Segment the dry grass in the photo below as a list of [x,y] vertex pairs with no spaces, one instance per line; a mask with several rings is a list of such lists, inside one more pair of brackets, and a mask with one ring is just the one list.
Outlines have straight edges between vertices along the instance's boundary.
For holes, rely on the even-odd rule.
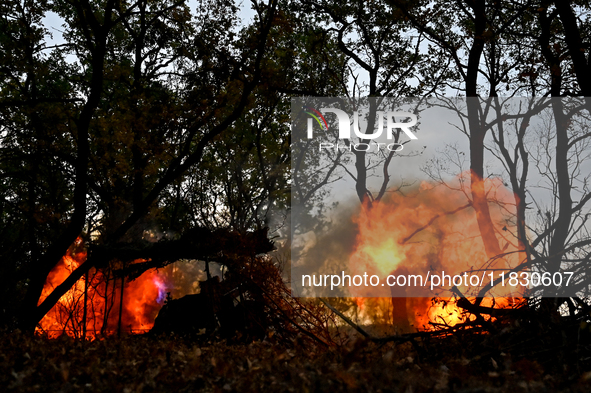
[[573,391],[588,392],[591,388],[591,372],[566,364],[548,368],[548,363],[515,358],[509,353],[470,355],[463,340],[442,339],[429,343],[422,342],[414,346],[409,343],[378,345],[367,341],[355,340],[340,348],[323,349],[313,348],[297,340],[288,346],[267,341],[231,346],[221,342],[200,345],[171,337],[158,339],[139,336],[128,336],[120,339],[112,338],[90,342],[76,341],[66,337],[53,340],[13,332],[3,334],[0,343],[0,390],[11,392],[195,392],[262,392],[277,391],[310,392],[314,391],[341,392],[350,391],[373,392],[421,392],[442,391],[486,392]]

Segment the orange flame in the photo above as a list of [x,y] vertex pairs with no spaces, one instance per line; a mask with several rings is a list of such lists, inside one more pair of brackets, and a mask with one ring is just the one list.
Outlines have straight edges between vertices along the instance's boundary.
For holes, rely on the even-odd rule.
[[[46,314],[35,331],[53,337],[65,334],[75,337],[81,337],[86,333],[86,337],[95,338],[99,335],[117,333],[119,321],[119,306],[121,298],[121,277],[114,278],[112,272],[92,268],[87,277],[81,278],[67,293],[63,295],[52,309]],[[143,332],[152,328],[155,318],[165,299],[167,287],[165,278],[155,270],[151,270],[132,281],[125,282],[123,286],[123,308],[121,314],[121,332]],[[39,304],[79,266],[85,261],[87,255],[80,237],[49,274],[40,298]]]
[[[516,238],[514,225],[515,195],[505,187],[500,179],[488,179],[483,182],[488,196],[490,212],[495,228],[496,239],[488,239],[498,243],[504,254],[492,260],[488,259],[476,217],[476,213],[468,201],[469,186],[465,186],[466,173],[458,177],[452,186],[435,186],[424,181],[415,195],[404,196],[396,193],[386,200],[376,203],[370,208],[364,207],[354,220],[358,226],[357,244],[349,260],[349,268],[352,274],[378,275],[383,283],[388,275],[411,274],[442,273],[454,275],[469,272],[479,275],[484,272],[488,275],[492,272],[506,271],[518,265],[523,257]],[[456,305],[450,292],[440,291],[440,297],[434,301],[430,298],[408,298],[404,300],[392,300],[394,324],[401,326],[403,331],[413,328],[432,328],[433,324],[454,325],[467,319]],[[509,307],[513,296],[519,296],[515,287],[497,286],[488,294],[492,297],[485,298],[481,306]],[[373,288],[361,287],[350,288],[354,296],[376,296],[376,290],[391,291],[391,296],[408,297],[407,289],[398,287]],[[458,286],[467,297],[475,297],[480,288]],[[385,296],[389,296],[388,292],[381,292]]]

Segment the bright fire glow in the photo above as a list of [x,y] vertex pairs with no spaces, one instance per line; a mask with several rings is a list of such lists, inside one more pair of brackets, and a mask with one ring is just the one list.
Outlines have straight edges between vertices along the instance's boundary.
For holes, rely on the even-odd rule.
[[[118,331],[121,294],[121,277],[113,277],[113,272],[91,269],[88,276],[88,281],[83,277],[67,292],[41,321],[36,331],[54,338],[64,333],[74,337],[82,337],[84,328],[86,324],[86,337],[94,338],[99,335],[113,334]],[[169,287],[164,276],[155,270],[151,270],[132,281],[125,281],[123,292],[123,307],[121,315],[121,332],[126,333],[147,331],[153,326],[156,315],[163,304]],[[39,304],[81,264],[86,260],[86,252],[79,238],[66,254],[50,273],[45,284]],[[86,293],[86,317],[84,312]]]
[[[488,260],[476,218],[476,211],[468,204],[469,186],[464,185],[470,174],[463,173],[451,187],[441,186],[436,187],[423,181],[418,192],[412,195],[393,194],[390,198],[373,204],[372,208],[363,208],[353,221],[358,225],[357,244],[349,260],[349,268],[352,274],[376,274],[382,281],[390,274],[424,274],[428,271],[454,274],[481,269],[508,269],[519,264],[523,255],[519,252],[513,223],[515,199],[513,193],[505,187],[500,179],[488,179],[483,183],[488,196],[490,212],[495,227],[496,239],[489,239],[499,244],[499,248],[509,254],[486,264]],[[406,325],[405,329],[431,328],[433,323],[453,326],[466,318],[457,307],[450,292],[442,292],[436,302],[429,298],[406,298],[406,308],[403,300],[392,301],[392,307],[405,308],[406,314],[393,311],[394,325]],[[515,288],[497,286],[492,292],[493,297],[485,298],[481,306],[505,307],[510,305]],[[349,288],[354,296],[376,296],[374,292],[369,292],[367,287]],[[479,288],[460,288],[466,296],[473,299]],[[390,291],[389,287],[369,289],[373,291],[379,290]],[[406,296],[403,292],[396,296]],[[389,296],[386,291],[382,296]]]

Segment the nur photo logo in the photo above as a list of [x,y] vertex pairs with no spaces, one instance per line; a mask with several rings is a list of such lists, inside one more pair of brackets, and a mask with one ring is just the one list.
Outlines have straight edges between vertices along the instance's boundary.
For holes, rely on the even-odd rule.
[[[409,111],[377,110],[373,113],[372,127],[363,123],[368,123],[367,119],[370,115],[369,106],[362,106],[358,109],[351,112],[335,107],[329,103],[319,103],[323,106],[302,105],[299,112],[307,117],[305,125],[306,129],[305,136],[307,140],[317,140],[319,150],[330,149],[336,152],[343,150],[362,152],[378,151],[382,149],[397,152],[403,150],[404,146],[401,138],[406,137],[406,142],[418,139],[413,129],[418,123],[417,115]],[[326,141],[327,137],[331,138],[334,134],[334,141]]]

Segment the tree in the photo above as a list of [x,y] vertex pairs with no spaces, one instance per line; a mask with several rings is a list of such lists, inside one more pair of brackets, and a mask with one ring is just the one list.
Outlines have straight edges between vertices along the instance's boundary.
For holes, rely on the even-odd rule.
[[[588,199],[586,185],[578,192],[573,184],[586,184],[588,179],[577,172],[584,161],[581,152],[585,150],[588,134],[576,130],[572,124],[582,124],[579,116],[586,117],[581,111],[585,106],[575,101],[532,99],[524,104],[525,110],[512,112],[516,117],[509,116],[505,106],[508,101],[498,98],[501,86],[509,97],[523,91],[535,96],[540,94],[555,97],[584,93],[586,76],[581,74],[586,64],[583,53],[586,49],[579,30],[586,22],[577,19],[571,3],[534,2],[512,3],[478,1],[474,2],[457,2],[454,12],[464,13],[471,44],[466,46],[467,62],[457,52],[463,45],[454,43],[453,32],[445,34],[443,23],[452,19],[443,10],[411,2],[398,2],[414,25],[449,51],[462,75],[468,97],[484,92],[478,81],[487,82],[489,99],[480,102],[468,98],[468,113],[470,148],[472,203],[478,213],[480,229],[490,259],[502,254],[489,220],[490,215],[486,213],[488,202],[478,179],[484,179],[483,160],[485,151],[491,152],[505,168],[510,183],[515,193],[517,237],[526,254],[525,266],[533,266],[543,272],[559,272],[573,261],[564,255],[566,250],[586,256],[585,205]],[[544,228],[535,228],[526,210],[532,201],[539,208],[541,201],[527,189],[538,176],[545,177],[555,192],[553,208],[543,214]],[[534,139],[530,120],[535,116],[539,116],[550,105],[552,109],[552,125]],[[487,124],[487,113],[495,113],[496,121]],[[573,193],[577,193],[580,204],[573,204]],[[429,11],[435,11],[436,18],[425,18]],[[541,142],[544,146],[536,151],[531,147]],[[487,146],[487,135],[493,139]],[[556,306],[545,309],[556,312]],[[539,171],[532,173],[532,164]],[[502,51],[510,56],[503,59]]]
[[[185,2],[153,2],[148,0],[130,4],[110,0],[94,3],[82,0],[38,5],[28,2],[9,2],[1,22],[9,27],[1,44],[20,61],[4,65],[3,72],[11,83],[2,85],[4,186],[2,231],[13,229],[2,250],[11,250],[2,264],[18,280],[4,294],[18,291],[25,299],[3,318],[6,324],[16,320],[23,329],[31,330],[43,316],[74,283],[93,267],[107,263],[109,258],[100,252],[93,253],[93,244],[110,247],[123,241],[136,241],[141,237],[142,227],[158,209],[160,196],[201,160],[214,139],[240,118],[248,104],[252,93],[261,80],[261,67],[277,3],[255,4],[259,15],[251,32],[245,32],[243,45],[236,40],[237,7],[233,4],[208,4],[192,17]],[[77,237],[85,236],[90,249],[88,259],[41,303],[37,304],[47,276]],[[66,21],[66,44],[52,49],[45,43],[39,21],[49,9],[57,13]],[[31,167],[39,174],[48,173],[46,188],[35,183],[36,176],[23,177],[22,167]],[[26,147],[27,138],[31,147],[48,155],[41,161],[33,149],[25,155],[18,153]],[[26,239],[28,243],[25,252],[13,252],[13,246]],[[24,203],[30,211],[24,216],[17,212]]]
[[[484,186],[487,178],[486,163],[496,160],[505,169],[501,173],[515,193],[515,239],[526,256],[516,269],[530,268],[536,271],[555,273],[569,267],[582,274],[585,269],[580,265],[574,268],[575,259],[588,260],[587,200],[587,177],[578,171],[582,168],[588,135],[585,131],[585,101],[538,100],[539,95],[566,96],[585,94],[588,44],[584,38],[588,27],[576,4],[526,1],[520,2],[492,2],[484,1],[457,1],[449,4],[415,1],[388,1],[383,13],[375,12],[376,3],[335,7],[331,2],[309,2],[310,8],[327,27],[326,31],[334,34],[341,50],[369,74],[368,92],[383,92],[385,88],[380,87],[380,63],[384,66],[386,76],[393,69],[400,73],[405,64],[393,66],[381,57],[381,47],[396,48],[392,41],[379,41],[385,25],[414,29],[433,46],[433,53],[444,53],[454,66],[454,70],[440,79],[442,84],[467,97],[467,112],[461,114],[467,125],[464,131],[469,140],[470,192],[466,193],[467,201],[474,210],[488,262],[504,257],[504,244],[499,242],[507,236],[496,227],[490,212],[490,205],[499,202],[491,199]],[[551,195],[553,208],[544,217],[544,228],[537,227],[530,213],[531,205],[542,202],[529,191],[540,176],[545,177],[557,196]],[[355,153],[357,196],[363,202],[380,201],[367,189],[365,153]],[[541,132],[529,123],[546,116],[549,106],[554,111],[550,117],[555,124]],[[533,95],[534,99],[523,101],[521,109],[507,107],[515,103],[500,96],[516,97],[522,94]],[[475,311],[490,287],[486,287],[474,304],[461,303]],[[374,120],[370,114],[367,130],[374,129]],[[324,173],[335,174],[327,167]],[[377,23],[382,17],[389,22]],[[571,252],[578,257],[565,256]],[[417,59],[424,52],[417,51]],[[537,152],[533,146],[542,146]]]

